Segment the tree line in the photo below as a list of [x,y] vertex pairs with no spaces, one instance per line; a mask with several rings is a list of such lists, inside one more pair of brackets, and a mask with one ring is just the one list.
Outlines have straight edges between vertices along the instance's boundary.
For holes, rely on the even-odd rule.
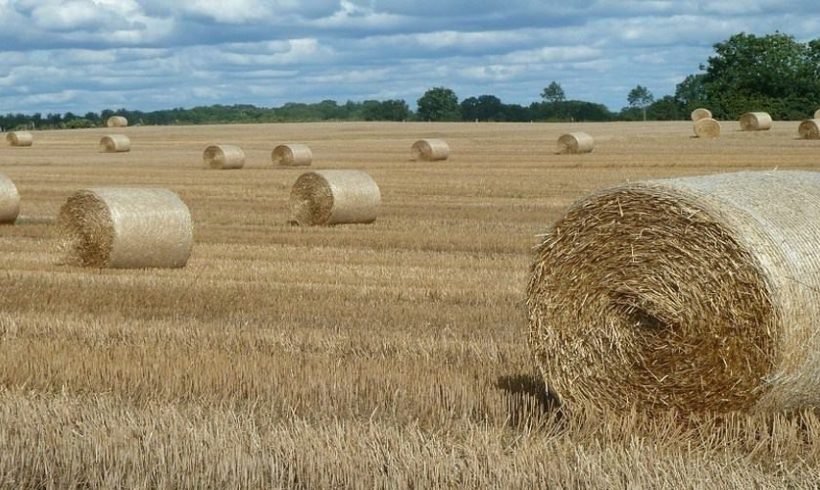
[[563,87],[556,80],[549,83],[540,94],[541,100],[528,105],[506,104],[494,95],[473,96],[459,101],[457,94],[447,87],[432,87],[417,100],[417,111],[412,111],[405,100],[375,100],[339,102],[328,100],[317,103],[287,103],[280,107],[267,108],[250,105],[217,105],[146,112],[123,109],[79,114],[9,114],[0,117],[0,128],[82,128],[103,126],[110,115],[124,115],[132,124],[167,125],[334,121],[490,121],[494,122],[684,120],[697,107],[708,107],[717,118],[734,120],[746,111],[766,111],[776,119],[804,119],[820,107],[820,38],[802,44],[787,34],[776,32],[762,36],[740,33],[714,45],[714,53],[699,67],[701,71],[685,78],[676,88],[675,93],[656,99],[646,87],[639,84],[626,95],[627,105],[615,113],[602,104],[579,100],[568,100]]

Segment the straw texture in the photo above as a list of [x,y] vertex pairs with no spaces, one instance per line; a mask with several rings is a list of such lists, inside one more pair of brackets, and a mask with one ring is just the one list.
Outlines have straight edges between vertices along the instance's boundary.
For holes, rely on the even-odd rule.
[[700,138],[710,139],[719,138],[721,133],[721,127],[719,122],[711,118],[702,118],[697,120],[693,123],[693,127],[695,135]]
[[767,113],[763,112],[749,112],[742,115],[739,121],[742,131],[762,131],[771,129],[773,124],[771,116]]
[[101,138],[99,145],[99,151],[105,153],[109,153],[130,152],[130,140],[126,135],[118,134],[108,135]]
[[62,240],[60,245],[67,263],[89,267],[110,268],[176,268],[185,266],[191,253],[193,238],[193,228],[190,213],[187,207],[175,193],[165,189],[141,188],[92,188],[79,191],[68,198],[59,213],[58,224]]
[[6,140],[10,146],[21,147],[28,147],[32,146],[34,140],[33,136],[30,132],[20,131],[10,132],[6,134]]
[[285,144],[275,147],[272,153],[272,161],[275,165],[286,166],[309,166],[312,162],[312,151],[307,145],[301,144]]
[[17,189],[13,181],[3,174],[0,174],[0,224],[13,224],[16,220],[19,214],[20,208],[20,197]]
[[415,142],[411,148],[411,159],[415,161],[437,161],[446,160],[449,158],[450,150],[449,145],[444,141],[440,139],[424,139]]
[[527,294],[531,350],[548,386],[561,398],[569,410],[573,406],[625,410],[634,405],[643,408],[673,407],[686,412],[749,410],[786,410],[807,406],[820,406],[820,252],[820,172],[748,172],[628,184],[595,194],[575,203],[545,236],[537,251]]
[[801,138],[806,139],[820,139],[820,119],[811,119],[802,121],[799,127],[799,134]]
[[702,119],[712,118],[712,114],[710,110],[703,108],[697,108],[691,112],[690,116],[692,121],[696,122]]
[[360,171],[336,170],[326,170],[302,174],[294,184],[290,197],[290,208],[293,219],[302,226],[325,225],[348,223],[372,223],[377,217],[381,198],[379,186],[367,173]]
[[593,151],[594,147],[594,139],[588,134],[584,132],[574,132],[572,133],[564,134],[557,140],[557,154],[572,154],[589,153]]
[[207,147],[203,154],[203,162],[206,167],[214,169],[239,169],[244,166],[246,157],[244,152],[239,146],[231,145],[212,145]]
[[107,127],[114,128],[122,128],[128,126],[128,121],[125,117],[121,116],[112,116],[107,119],[106,123]]

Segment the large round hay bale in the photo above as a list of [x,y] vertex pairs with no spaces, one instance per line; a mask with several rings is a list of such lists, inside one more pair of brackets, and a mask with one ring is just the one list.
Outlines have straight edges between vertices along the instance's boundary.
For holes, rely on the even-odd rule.
[[411,159],[415,161],[439,161],[448,159],[450,152],[449,145],[444,141],[440,139],[423,139],[415,142],[411,147]]
[[30,132],[24,131],[14,131],[6,134],[6,140],[10,146],[19,147],[28,147],[32,146],[34,140],[33,136]]
[[599,192],[576,202],[545,236],[537,250],[527,294],[531,349],[548,386],[572,410],[571,406],[626,410],[633,406],[649,409],[671,407],[685,412],[777,410],[820,405],[820,210],[820,172],[772,172],[737,173],[634,183]]
[[206,167],[214,169],[239,169],[243,167],[245,163],[245,153],[239,146],[231,145],[212,145],[207,147],[203,154],[203,161]]
[[99,151],[105,153],[109,153],[130,152],[130,140],[126,135],[118,134],[108,135],[101,138],[99,145]]
[[712,114],[711,111],[705,108],[697,108],[691,112],[690,116],[692,121],[696,122],[702,119],[712,118]]
[[114,128],[123,128],[128,126],[128,121],[125,117],[121,116],[112,116],[107,119],[106,123],[107,127]]
[[58,223],[62,240],[61,247],[68,263],[87,267],[134,268],[176,268],[185,266],[191,253],[193,238],[193,227],[189,209],[176,194],[166,189],[144,188],[93,188],[79,191],[70,196],[59,212]]
[[700,138],[710,139],[719,138],[721,133],[721,127],[719,122],[711,118],[702,118],[697,120],[693,123],[693,127],[695,135]]
[[739,121],[742,131],[762,131],[771,129],[773,124],[771,116],[767,113],[763,112],[749,112],[742,115]]
[[12,180],[0,173],[0,224],[13,224],[16,220],[19,214],[20,208],[20,196],[16,187]]
[[376,220],[381,198],[380,189],[370,175],[361,171],[339,170],[325,170],[302,174],[294,184],[290,197],[290,208],[293,219],[299,224],[305,226],[351,223],[370,223]]
[[799,127],[799,134],[801,138],[806,139],[820,139],[820,119],[811,119],[802,121]]
[[562,135],[558,138],[557,145],[557,154],[574,154],[589,153],[593,151],[594,147],[594,138],[585,132],[573,132]]
[[274,148],[271,155],[272,161],[275,165],[286,166],[309,166],[312,162],[312,151],[307,145],[301,144],[283,144]]

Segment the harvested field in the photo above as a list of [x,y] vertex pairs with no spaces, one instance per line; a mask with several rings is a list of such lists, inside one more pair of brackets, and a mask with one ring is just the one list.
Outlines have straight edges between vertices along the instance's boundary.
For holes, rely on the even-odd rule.
[[[629,414],[609,417],[556,419],[529,351],[525,295],[537,238],[582,195],[630,181],[743,170],[795,169],[820,170],[816,141],[795,139],[799,122],[778,122],[770,131],[751,133],[725,127],[719,140],[693,138],[691,121],[670,123],[557,124],[478,124],[374,123],[128,128],[139,148],[119,156],[94,152],[105,129],[37,132],[37,145],[23,152],[0,146],[0,171],[14,181],[23,200],[17,225],[0,227],[0,269],[4,274],[0,316],[0,480],[8,487],[418,487],[580,487],[811,488],[820,478],[820,416],[810,411],[690,420],[662,411],[651,419]],[[186,268],[141,270],[93,269],[59,265],[57,212],[76,189],[115,186],[164,187],[178,194],[192,211],[196,242]],[[302,141],[324,157],[318,169],[358,169],[371,175],[382,191],[378,219],[370,225],[290,226],[290,188],[304,169],[271,167],[271,134],[284,141]],[[242,172],[212,172],[202,166],[202,149],[214,141],[230,141],[244,148],[247,160]],[[444,139],[456,149],[444,166],[408,161],[407,148],[427,136]],[[555,140],[575,130],[595,134],[595,152],[585,155],[555,155]]]

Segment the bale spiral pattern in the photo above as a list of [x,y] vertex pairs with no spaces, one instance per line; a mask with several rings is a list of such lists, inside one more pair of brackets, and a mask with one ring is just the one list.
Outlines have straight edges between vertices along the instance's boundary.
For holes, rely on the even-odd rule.
[[810,119],[802,122],[799,127],[799,134],[801,138],[806,139],[820,139],[820,119]]
[[370,223],[376,220],[381,198],[379,187],[367,173],[360,171],[327,170],[305,173],[298,178],[291,191],[290,206],[292,217],[299,224],[305,226],[350,223]]
[[693,129],[696,136],[700,138],[710,139],[719,138],[721,133],[721,127],[719,122],[711,118],[702,118],[695,121],[693,125]]

